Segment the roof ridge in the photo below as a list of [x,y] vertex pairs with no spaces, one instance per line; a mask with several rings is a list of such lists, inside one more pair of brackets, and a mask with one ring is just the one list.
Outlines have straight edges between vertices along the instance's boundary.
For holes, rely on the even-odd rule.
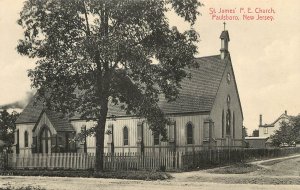
[[220,54],[217,54],[215,55],[203,56],[199,57],[195,57],[195,59],[207,58],[211,57],[215,57],[219,56],[220,58]]

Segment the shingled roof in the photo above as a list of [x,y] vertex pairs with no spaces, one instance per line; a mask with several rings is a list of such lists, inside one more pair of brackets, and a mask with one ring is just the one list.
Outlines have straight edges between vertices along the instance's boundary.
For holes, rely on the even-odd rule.
[[74,131],[73,127],[72,126],[67,117],[64,117],[64,115],[60,113],[55,112],[47,110],[45,112],[53,126],[56,130],[57,131]]
[[28,104],[21,113],[16,121],[17,125],[19,123],[36,123],[38,121],[41,114],[44,109],[43,103],[40,101],[36,101],[37,95],[34,95],[34,96]]
[[16,124],[21,123],[37,123],[44,112],[45,112],[48,118],[56,130],[57,131],[74,131],[74,130],[70,123],[68,118],[64,117],[64,115],[60,113],[58,113],[45,109],[44,108],[43,103],[40,101],[36,101],[37,96],[36,94],[25,108],[16,121]]
[[[180,89],[179,97],[175,101],[171,102],[167,102],[164,98],[160,98],[159,106],[163,110],[165,114],[195,113],[202,112],[207,112],[211,111],[220,84],[222,79],[223,74],[225,70],[226,64],[225,62],[221,60],[220,55],[214,55],[216,56],[211,56],[196,58],[196,61],[200,67],[196,68],[189,68],[185,70],[191,74],[192,78],[185,78],[181,83],[182,89]],[[36,123],[43,110],[43,105],[40,101],[34,105],[34,101],[31,101],[20,115],[16,122],[17,123]],[[46,113],[53,124],[61,127],[65,127],[70,122],[67,122],[66,118],[62,118],[60,114],[56,114],[52,112],[48,111]],[[115,106],[109,106],[108,116],[128,116],[124,111]],[[71,119],[79,119],[79,117],[77,116]]]
[[220,59],[220,55],[197,58],[196,61],[200,67],[194,68],[186,69],[187,73],[191,73],[191,79],[187,78],[181,82],[182,88],[180,91],[179,96],[174,102],[168,102],[163,99],[159,102],[160,108],[166,113],[181,113],[198,112],[202,112],[211,111],[224,71],[226,66],[225,62]]

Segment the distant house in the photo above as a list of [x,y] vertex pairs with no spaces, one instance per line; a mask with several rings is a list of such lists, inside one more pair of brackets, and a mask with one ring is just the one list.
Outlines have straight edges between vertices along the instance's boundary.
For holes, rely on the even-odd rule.
[[259,137],[269,137],[274,134],[277,129],[278,131],[280,127],[282,122],[288,122],[291,116],[287,115],[287,111],[286,111],[278,117],[275,121],[269,124],[262,124],[262,115],[260,115],[259,130]]
[[280,127],[282,122],[286,122],[289,120],[290,116],[287,115],[287,111],[286,111],[278,117],[275,121],[269,124],[262,124],[263,122],[262,115],[259,116],[259,129],[254,130],[253,133],[252,137],[246,137],[245,140],[248,144],[248,147],[251,148],[267,148],[273,146],[271,145],[272,141],[270,137],[271,135],[275,134],[276,130],[279,130]]
[[[178,151],[185,151],[210,146],[219,146],[228,147],[230,146],[241,147],[243,142],[242,136],[243,120],[242,106],[240,100],[230,56],[228,49],[229,37],[228,31],[222,31],[220,38],[221,40],[221,54],[203,57],[195,59],[199,66],[198,68],[187,68],[186,72],[191,73],[192,79],[185,78],[181,83],[182,89],[180,89],[179,98],[173,102],[168,102],[163,98],[160,99],[159,106],[171,121],[171,125],[167,126],[168,142],[162,142],[159,136],[153,135],[144,119],[133,115],[128,115],[118,107],[110,105],[106,124],[105,147],[105,152],[123,152],[156,151],[162,148]],[[83,120],[78,115],[71,118],[65,118],[59,113],[54,112],[48,109],[40,102],[35,103],[34,98],[20,115],[16,122],[15,145],[17,154],[27,155],[33,153],[72,152],[95,152],[95,136],[90,136],[81,142],[73,141],[73,137],[79,133],[94,126],[96,122]]]

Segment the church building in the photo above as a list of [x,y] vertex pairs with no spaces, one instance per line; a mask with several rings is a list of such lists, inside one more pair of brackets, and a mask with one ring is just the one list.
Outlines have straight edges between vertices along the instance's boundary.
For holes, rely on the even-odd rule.
[[[188,151],[219,147],[225,148],[232,147],[242,147],[243,141],[242,137],[243,119],[243,113],[228,46],[230,40],[228,30],[223,30],[220,36],[221,44],[220,54],[196,58],[195,59],[199,66],[196,68],[187,68],[186,71],[191,74],[191,78],[186,78],[182,80],[179,96],[176,101],[168,102],[163,99],[159,100],[159,106],[171,121],[170,125],[166,126],[168,138],[167,141],[161,141],[160,136],[155,135],[149,130],[146,120],[132,115],[127,115],[124,111],[112,106],[109,109],[106,125],[105,144],[105,152],[138,152],[142,151],[146,152],[157,151],[162,149],[176,151]],[[96,122],[83,120],[76,116],[69,118],[64,118],[61,113],[57,113],[44,108],[43,104],[35,103],[34,98],[32,99],[20,115],[16,122],[15,143],[15,153],[23,155],[27,155],[35,153],[73,152],[82,153],[80,152],[95,153],[95,136],[89,136],[81,141],[73,140],[75,136],[83,131],[95,126]]]

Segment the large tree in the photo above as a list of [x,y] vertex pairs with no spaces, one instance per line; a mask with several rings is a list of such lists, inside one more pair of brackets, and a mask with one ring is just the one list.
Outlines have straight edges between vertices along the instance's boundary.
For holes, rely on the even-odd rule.
[[[103,164],[104,132],[109,103],[116,104],[129,113],[146,118],[149,126],[152,131],[166,136],[166,128],[167,120],[163,113],[158,106],[159,96],[163,95],[169,101],[175,100],[178,95],[181,80],[188,75],[183,68],[194,64],[194,55],[197,51],[195,43],[198,39],[198,34],[192,28],[198,14],[197,8],[201,5],[197,0],[27,0],[20,14],[20,18],[18,22],[24,29],[24,38],[20,40],[17,49],[19,53],[37,59],[35,68],[29,71],[29,76],[32,81],[32,86],[37,89],[39,97],[45,97],[48,108],[68,114],[80,113],[82,119],[93,119],[97,121],[94,131],[96,135],[96,171],[102,170]],[[176,27],[169,26],[167,11],[173,11],[191,25],[189,29],[181,33]]]
[[11,148],[14,142],[14,136],[15,126],[15,122],[19,114],[16,112],[9,113],[5,108],[4,110],[0,110],[0,140],[4,141],[7,147]]
[[280,123],[280,127],[278,131],[277,129],[275,132],[275,134],[271,135],[272,145],[278,147],[284,145],[291,146],[296,144],[294,143],[299,143],[300,141],[300,115],[297,116],[291,117],[290,117],[288,121],[283,121],[285,122]]

